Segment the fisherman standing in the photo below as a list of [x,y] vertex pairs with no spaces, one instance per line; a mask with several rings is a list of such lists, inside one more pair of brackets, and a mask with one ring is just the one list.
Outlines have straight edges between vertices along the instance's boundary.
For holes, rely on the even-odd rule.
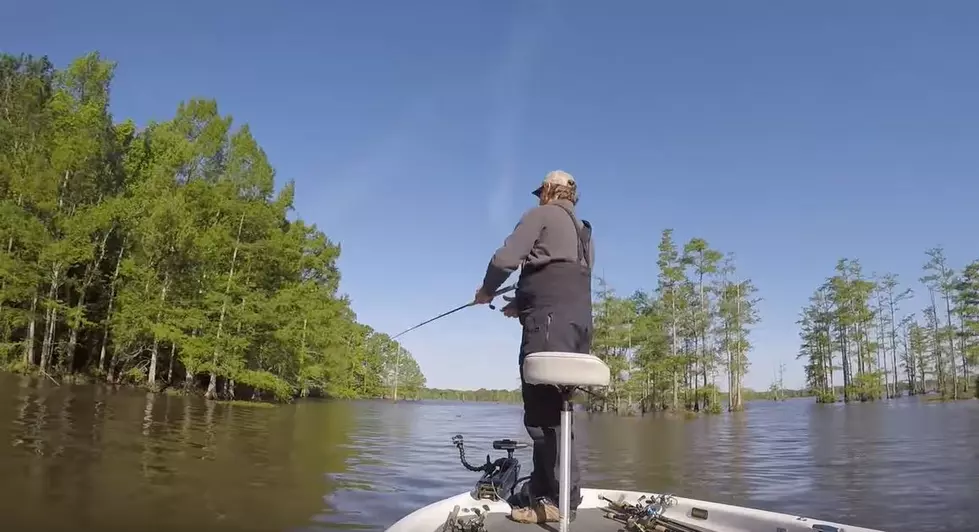
[[[519,357],[525,427],[533,441],[533,471],[530,478],[531,507],[512,509],[511,519],[525,523],[559,522],[559,448],[562,399],[556,386],[532,385],[524,382],[522,364],[529,353],[548,351],[590,353],[592,331],[591,274],[594,256],[590,224],[574,215],[579,191],[571,174],[558,170],[549,173],[533,194],[539,198],[539,205],[525,213],[490,261],[482,284],[474,296],[477,304],[491,303],[495,290],[520,266],[521,272],[514,299],[502,309],[507,317],[518,317],[523,329]],[[579,473],[572,430],[571,465],[571,516],[580,503]]]

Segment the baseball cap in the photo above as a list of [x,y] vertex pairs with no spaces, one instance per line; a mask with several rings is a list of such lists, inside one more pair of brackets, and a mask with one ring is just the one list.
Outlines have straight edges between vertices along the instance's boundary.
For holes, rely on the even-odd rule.
[[548,173],[539,187],[532,192],[533,195],[539,197],[543,187],[546,184],[569,186],[575,186],[576,182],[574,177],[570,174],[561,170],[555,170]]

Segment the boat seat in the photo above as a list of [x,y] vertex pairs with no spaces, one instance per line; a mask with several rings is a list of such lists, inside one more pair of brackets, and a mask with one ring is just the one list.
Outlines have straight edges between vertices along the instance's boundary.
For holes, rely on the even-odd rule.
[[530,384],[542,384],[573,387],[584,386],[608,386],[610,382],[610,369],[602,360],[592,354],[547,351],[528,354],[525,358],[523,364],[523,376],[525,381]]

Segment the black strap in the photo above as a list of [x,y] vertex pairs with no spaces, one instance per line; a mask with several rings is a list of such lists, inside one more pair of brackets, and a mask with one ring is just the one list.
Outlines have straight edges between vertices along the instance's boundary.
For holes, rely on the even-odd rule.
[[579,228],[577,218],[570,210],[561,204],[555,203],[554,205],[558,206],[568,214],[572,221],[572,223],[577,235],[578,244],[577,248],[578,260],[579,263],[584,263],[589,270],[591,269],[591,265],[588,261],[587,255],[584,250],[584,247],[587,246],[586,238],[583,234],[583,228],[584,224],[582,224],[582,228]]

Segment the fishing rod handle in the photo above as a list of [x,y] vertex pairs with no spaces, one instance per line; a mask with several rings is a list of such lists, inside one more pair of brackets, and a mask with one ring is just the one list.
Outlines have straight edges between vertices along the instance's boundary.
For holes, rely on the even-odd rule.
[[513,291],[517,288],[517,284],[515,283],[499,289],[494,292],[494,297],[497,296]]

